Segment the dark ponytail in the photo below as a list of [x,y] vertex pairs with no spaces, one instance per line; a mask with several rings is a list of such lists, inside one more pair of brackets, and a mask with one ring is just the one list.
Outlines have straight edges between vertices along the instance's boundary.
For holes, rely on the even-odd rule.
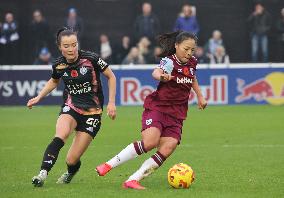
[[56,38],[56,44],[59,46],[61,44],[61,40],[62,36],[66,36],[75,35],[77,36],[77,32],[76,32],[72,29],[66,28],[68,27],[64,27],[62,28],[57,31]]
[[162,34],[157,37],[157,41],[160,46],[162,49],[162,51],[159,57],[164,57],[172,55],[176,53],[175,44],[177,43],[179,44],[185,40],[190,39],[188,38],[194,39],[197,44],[197,37],[193,34],[188,32],[182,31],[177,31],[175,32]]

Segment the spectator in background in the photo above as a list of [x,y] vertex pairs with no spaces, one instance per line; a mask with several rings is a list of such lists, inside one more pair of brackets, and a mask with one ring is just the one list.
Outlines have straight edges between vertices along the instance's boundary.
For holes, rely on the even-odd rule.
[[142,37],[137,44],[137,45],[139,52],[144,58],[146,64],[149,63],[153,52],[152,51],[150,48],[151,42],[147,37]]
[[277,48],[277,61],[280,62],[284,62],[284,9],[283,7],[281,11],[281,15],[280,17],[277,21],[276,25],[276,29],[278,34],[277,43],[278,47]]
[[43,16],[41,11],[39,10],[35,10],[33,13],[33,17],[32,22],[30,26],[30,35],[32,35],[31,44],[31,60],[34,60],[38,55],[43,47],[49,47],[49,45],[51,41],[51,35],[49,25]]
[[160,54],[162,54],[162,48],[160,46],[156,46],[155,48],[154,46],[153,54],[152,52],[149,61],[148,59],[148,64],[159,64],[161,60]]
[[65,26],[77,32],[77,35],[79,39],[80,42],[81,40],[83,35],[84,27],[82,18],[78,16],[77,10],[74,8],[70,8],[68,11],[68,16],[65,22]]
[[126,56],[122,62],[122,64],[128,65],[129,64],[145,64],[145,61],[143,56],[139,53],[139,49],[136,47],[132,47],[130,50],[130,51],[127,56]]
[[214,30],[212,34],[212,37],[209,39],[204,48],[205,48],[205,52],[208,57],[210,57],[210,56],[215,54],[215,51],[218,46],[224,46],[224,44],[222,38],[222,33],[218,30]]
[[100,36],[100,46],[99,50],[101,58],[110,64],[112,64],[112,48],[109,40],[107,36],[108,35],[102,34]]
[[197,59],[199,64],[204,64],[209,63],[209,59],[204,52],[204,49],[202,47],[198,46],[195,51],[194,57],[195,56]]
[[196,17],[193,13],[192,11],[192,7],[189,5],[187,4],[183,6],[182,11],[182,12],[175,22],[174,31],[176,31],[180,30],[190,32],[196,35],[197,35],[200,29],[199,30],[199,25],[197,21]]
[[255,10],[254,11],[248,18],[249,26],[251,29],[251,36],[252,62],[259,62],[258,55],[259,48],[261,48],[262,54],[262,61],[267,63],[268,59],[268,33],[271,27],[271,19],[270,15],[265,9],[263,5],[259,3],[258,2],[255,6]]
[[12,12],[7,12],[5,16],[5,21],[2,26],[0,42],[2,50],[2,56],[1,64],[18,64],[18,43],[20,36],[19,38],[18,27],[17,23],[14,19],[14,16]]
[[224,64],[228,66],[230,63],[229,56],[226,54],[225,49],[223,46],[219,46],[217,47],[216,48],[215,53],[212,55],[210,55],[210,64]]
[[129,52],[131,47],[131,44],[129,36],[123,36],[121,40],[121,42],[118,46],[116,50],[116,62],[117,64],[121,64],[123,60]]
[[[3,56],[2,58],[3,54],[3,50],[2,52],[3,45],[1,43],[1,39],[0,42],[0,64],[2,64]],[[2,23],[0,20],[0,40],[2,36]]]
[[134,36],[136,41],[138,41],[141,37],[145,36],[153,42],[154,41],[156,36],[160,31],[160,22],[156,15],[152,13],[152,7],[150,3],[146,2],[142,4],[142,14],[137,17],[135,21],[134,28],[135,35]]
[[43,47],[40,51],[38,57],[38,59],[37,57],[33,64],[36,65],[51,65],[52,63],[52,58],[51,54],[48,49],[49,48]]

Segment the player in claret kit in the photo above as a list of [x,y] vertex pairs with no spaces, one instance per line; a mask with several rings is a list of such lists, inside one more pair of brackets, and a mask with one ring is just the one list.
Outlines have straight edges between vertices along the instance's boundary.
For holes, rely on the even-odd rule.
[[187,32],[174,32],[158,36],[158,41],[163,50],[160,56],[163,57],[159,66],[155,68],[152,74],[153,78],[160,81],[156,91],[146,97],[144,104],[144,111],[142,115],[142,140],[130,144],[119,153],[107,162],[97,166],[96,170],[100,176],[104,176],[107,172],[123,163],[157,147],[157,152],[144,162],[140,168],[123,183],[123,188],[146,189],[138,182],[152,173],[156,169],[160,167],[163,163],[174,151],[177,146],[180,142],[181,138],[183,122],[187,118],[188,102],[191,89],[192,87],[198,98],[198,108],[203,109],[207,106],[207,102],[203,97],[196,78],[196,70],[197,60],[193,56],[197,43],[197,39],[195,35]]
[[64,102],[61,111],[57,120],[55,137],[47,147],[44,153],[39,175],[32,177],[32,184],[37,187],[42,186],[47,177],[48,173],[54,165],[57,159],[60,150],[70,135],[75,129],[76,133],[71,146],[66,157],[67,171],[58,179],[57,183],[69,183],[80,168],[81,164],[80,158],[88,147],[92,140],[99,131],[101,124],[101,116],[103,109],[103,92],[100,77],[100,72],[108,79],[109,89],[109,99],[107,107],[107,113],[111,119],[115,119],[116,115],[115,97],[116,91],[116,78],[112,71],[104,61],[95,53],[78,50],[78,44],[77,33],[70,29],[64,28],[57,32],[57,44],[62,54],[59,58],[57,58],[52,66],[53,71],[50,79],[46,84],[37,97],[33,98],[28,101],[27,105],[30,109],[44,97],[57,87],[61,78],[65,84],[64,97]]

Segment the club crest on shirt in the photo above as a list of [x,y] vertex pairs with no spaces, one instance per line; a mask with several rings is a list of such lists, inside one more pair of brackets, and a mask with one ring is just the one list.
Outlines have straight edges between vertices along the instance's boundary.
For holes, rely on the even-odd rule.
[[85,75],[87,72],[88,71],[86,67],[81,67],[80,69],[80,73],[83,75]]
[[148,119],[147,121],[146,119],[146,125],[150,125],[151,124],[153,120],[152,119]]
[[68,65],[64,63],[62,63],[58,65],[57,64],[56,69],[60,70],[64,69],[68,67]]
[[68,112],[70,109],[70,107],[68,106],[64,106],[63,111],[64,112]]

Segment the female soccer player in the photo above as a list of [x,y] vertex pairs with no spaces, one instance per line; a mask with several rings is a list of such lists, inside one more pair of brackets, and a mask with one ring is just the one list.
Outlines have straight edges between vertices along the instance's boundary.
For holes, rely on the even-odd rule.
[[54,165],[57,159],[60,150],[73,130],[77,130],[75,136],[66,158],[67,170],[58,180],[57,183],[69,183],[80,168],[81,163],[80,158],[88,147],[92,140],[99,131],[101,124],[101,118],[103,103],[103,93],[100,78],[100,72],[108,79],[109,91],[109,99],[107,107],[107,114],[111,119],[115,119],[116,115],[115,97],[116,91],[116,78],[112,71],[104,61],[94,53],[81,50],[78,50],[78,44],[77,33],[70,29],[64,28],[57,32],[57,45],[63,56],[58,57],[52,66],[52,73],[51,78],[46,84],[37,97],[30,99],[27,104],[30,109],[49,93],[56,88],[61,78],[65,84],[64,97],[64,102],[61,111],[57,120],[55,137],[47,147],[44,153],[40,171],[38,175],[32,178],[32,184],[37,187],[42,186],[47,177],[48,173]]
[[195,75],[196,71],[197,60],[193,56],[197,41],[196,35],[186,32],[175,32],[167,34],[161,35],[157,38],[162,49],[161,57],[163,57],[158,67],[152,73],[153,78],[160,81],[156,91],[146,97],[144,104],[145,109],[142,115],[142,140],[133,143],[124,148],[121,152],[105,163],[97,166],[96,170],[100,176],[103,176],[112,169],[125,162],[151,150],[157,147],[157,152],[144,162],[140,168],[123,183],[123,188],[146,189],[138,181],[151,174],[153,170],[159,168],[166,159],[172,154],[179,143],[180,143],[183,123],[187,116],[188,103],[191,87],[195,92],[198,99],[198,108],[203,109],[207,106],[207,102],[202,95]]

